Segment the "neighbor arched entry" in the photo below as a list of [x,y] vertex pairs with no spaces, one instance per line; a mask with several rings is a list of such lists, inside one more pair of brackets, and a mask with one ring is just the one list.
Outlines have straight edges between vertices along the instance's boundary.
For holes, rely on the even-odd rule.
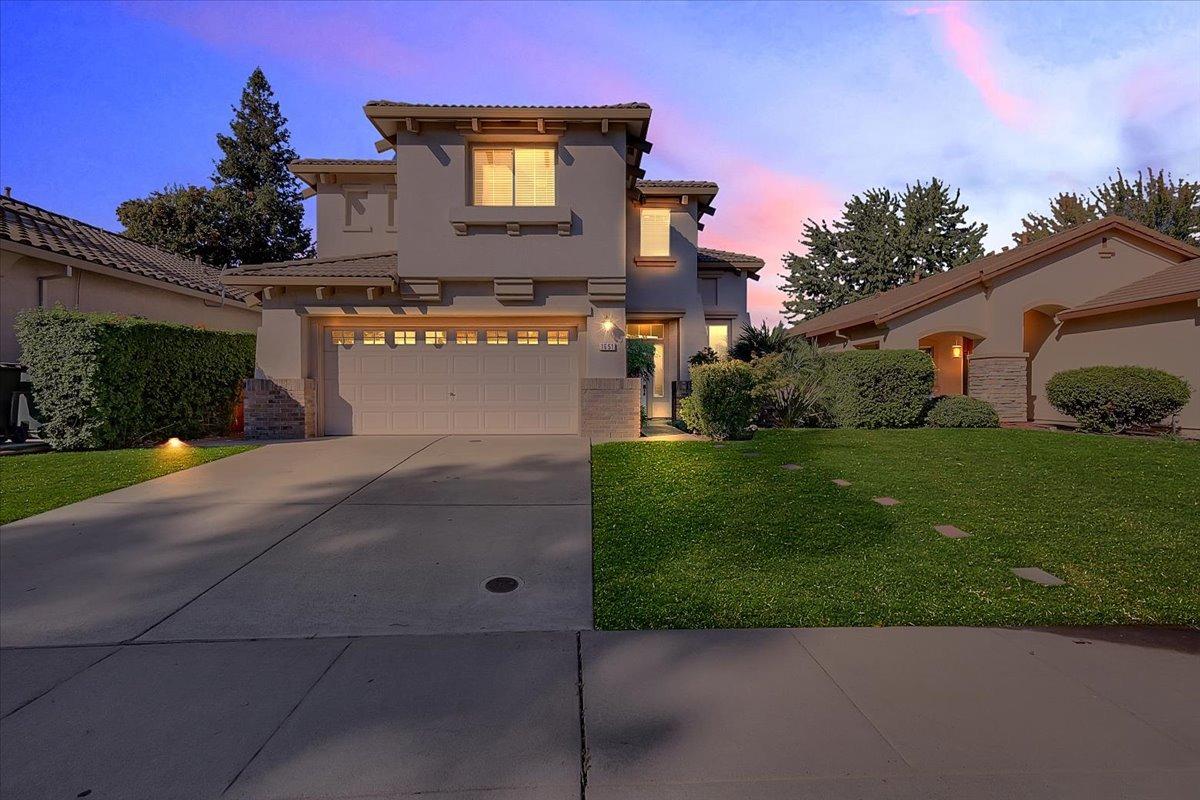
[[933,391],[934,395],[961,395],[969,393],[969,358],[975,347],[982,337],[961,331],[939,331],[922,336],[918,342],[919,348],[930,355],[934,362],[935,376]]
[[1054,335],[1059,325],[1054,316],[1066,308],[1065,304],[1045,303],[1028,309],[1024,312],[1022,321],[1023,341],[1023,350],[1028,356],[1028,373],[1027,377],[1028,395],[1027,419],[1032,420],[1048,416],[1048,407],[1039,410],[1039,405],[1046,406],[1047,402],[1044,397],[1044,386],[1050,376],[1044,366],[1048,359],[1040,357],[1047,349],[1054,347]]

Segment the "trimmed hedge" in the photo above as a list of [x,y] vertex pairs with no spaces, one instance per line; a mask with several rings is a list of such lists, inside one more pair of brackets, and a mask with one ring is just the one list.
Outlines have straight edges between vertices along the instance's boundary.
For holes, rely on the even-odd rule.
[[189,438],[227,431],[243,380],[253,376],[256,334],[247,332],[221,332],[110,314],[76,312],[58,308],[28,310],[18,315],[15,326],[24,361],[30,371],[34,397],[44,423],[39,433],[57,449],[75,450],[126,447],[160,441],[173,436]]
[[930,355],[918,350],[851,350],[826,355],[826,400],[831,417],[836,427],[853,428],[899,428],[919,425],[931,394],[934,380],[934,365]]
[[748,430],[753,417],[754,406],[751,394],[754,387],[754,376],[751,367],[744,362],[731,360],[695,367],[691,371],[691,393],[680,405],[680,417],[692,430],[715,439],[748,438]]
[[936,397],[926,416],[926,423],[929,427],[942,428],[992,428],[999,427],[999,417],[993,406],[985,401],[967,396],[958,395]]
[[1190,388],[1185,380],[1164,371],[1140,366],[1094,366],[1063,371],[1055,374],[1046,384],[1046,397],[1059,412],[1075,417],[1082,430],[1094,432],[1122,432],[1132,427],[1148,427],[1180,411],[1190,400]]

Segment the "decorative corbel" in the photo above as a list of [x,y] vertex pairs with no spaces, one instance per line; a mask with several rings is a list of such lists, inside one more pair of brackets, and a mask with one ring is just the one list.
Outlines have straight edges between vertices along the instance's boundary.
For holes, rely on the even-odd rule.
[[452,222],[451,225],[456,235],[461,236],[466,236],[468,232],[468,225],[464,222]]
[[318,300],[322,300],[326,299],[327,294],[329,291],[327,287],[323,286],[315,286],[315,295]]
[[557,225],[557,231],[559,236],[571,236],[571,221],[559,222]]
[[272,299],[274,294],[273,287],[269,286],[262,287],[262,295],[263,299],[268,301]]
[[417,134],[420,130],[419,122],[415,119],[411,117],[407,117],[405,120],[405,127],[407,132],[411,134]]
[[506,223],[506,229],[507,235],[512,236],[520,236],[520,224],[515,222]]

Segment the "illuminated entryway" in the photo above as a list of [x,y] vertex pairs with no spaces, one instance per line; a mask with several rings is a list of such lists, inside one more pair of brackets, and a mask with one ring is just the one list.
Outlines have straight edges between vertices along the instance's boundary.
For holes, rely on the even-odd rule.
[[668,352],[668,346],[665,323],[651,322],[647,323],[628,323],[627,337],[631,339],[643,339],[652,342],[654,349],[654,374],[644,382],[644,391],[643,403],[649,417],[654,418],[671,417],[670,382]]
[[952,332],[941,332],[922,337],[919,341],[919,348],[932,357],[935,367],[935,380],[933,390],[934,395],[963,395],[968,393],[969,379],[969,358],[975,347],[976,340],[964,334]]

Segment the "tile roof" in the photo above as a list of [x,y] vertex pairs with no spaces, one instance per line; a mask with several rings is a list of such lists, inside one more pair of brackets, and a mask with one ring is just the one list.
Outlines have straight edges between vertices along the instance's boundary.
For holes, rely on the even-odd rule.
[[701,247],[697,250],[699,263],[725,263],[756,271],[764,266],[764,261],[756,256],[728,251]]
[[10,197],[0,197],[0,238],[71,258],[214,295],[243,299],[247,293],[237,290],[225,289],[219,280],[220,270],[133,240],[121,235]]
[[351,166],[395,166],[395,158],[377,159],[329,158],[300,158],[290,162],[288,166],[292,168],[299,167]]
[[379,253],[308,259],[247,265],[226,272],[224,277],[316,277],[387,278],[395,275],[397,263],[397,251],[388,251]]
[[843,306],[799,323],[792,328],[790,332],[802,335],[812,335],[895,317],[947,295],[1066,247],[1088,237],[1114,229],[1120,229],[1192,258],[1200,255],[1199,250],[1150,228],[1121,217],[1109,216],[1102,219],[1076,226],[1032,243],[988,255],[967,264],[956,267]]
[[719,188],[717,183],[711,181],[689,180],[649,180],[643,179],[637,181],[636,185],[638,189],[684,189],[713,190],[714,192]]
[[612,104],[590,105],[518,105],[496,104],[442,104],[416,103],[381,99],[368,101],[365,105],[371,107],[400,107],[423,108],[458,109],[494,109],[498,110],[541,109],[576,109],[580,110],[593,109],[650,109],[649,104],[642,102],[632,102]]
[[1167,268],[1101,295],[1086,302],[1059,313],[1059,317],[1064,319],[1086,316],[1118,310],[1200,298],[1200,257]]

